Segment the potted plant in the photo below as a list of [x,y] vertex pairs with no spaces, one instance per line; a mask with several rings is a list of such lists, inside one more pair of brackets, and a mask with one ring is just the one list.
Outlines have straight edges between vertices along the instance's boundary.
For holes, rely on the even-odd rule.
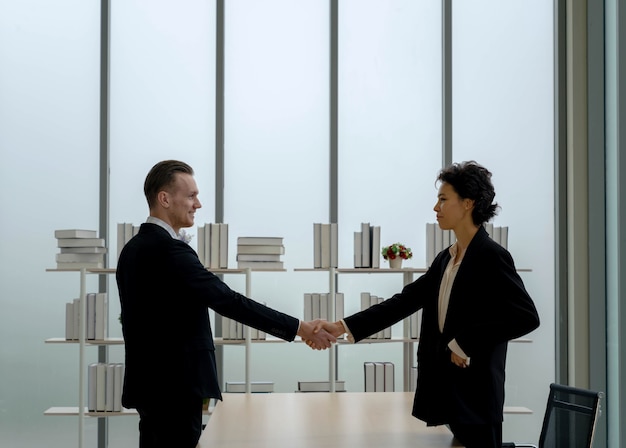
[[401,268],[402,260],[410,259],[413,255],[411,249],[405,245],[401,243],[395,243],[388,246],[384,246],[381,251],[383,258],[390,263],[390,268]]

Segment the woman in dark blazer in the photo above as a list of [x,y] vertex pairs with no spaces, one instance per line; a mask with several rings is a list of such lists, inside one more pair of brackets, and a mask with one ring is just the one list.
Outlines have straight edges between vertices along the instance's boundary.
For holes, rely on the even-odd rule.
[[323,327],[337,336],[347,332],[350,340],[357,342],[422,309],[422,323],[418,353],[418,379],[412,414],[429,425],[449,424],[456,438],[466,447],[487,448],[501,448],[507,342],[531,332],[539,326],[538,313],[517,272],[510,253],[489,237],[483,225],[496,214],[495,193],[489,170],[472,161],[452,165],[439,173],[438,180],[440,184],[435,210],[440,229],[455,231],[456,242],[437,256],[425,274],[388,300],[334,323],[325,323]]

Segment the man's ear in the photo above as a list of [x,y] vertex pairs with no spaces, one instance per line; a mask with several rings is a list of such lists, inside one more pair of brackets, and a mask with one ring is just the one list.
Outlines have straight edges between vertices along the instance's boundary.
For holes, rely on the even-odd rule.
[[157,200],[161,207],[165,208],[169,208],[170,204],[170,200],[168,192],[167,192],[163,190],[157,194]]

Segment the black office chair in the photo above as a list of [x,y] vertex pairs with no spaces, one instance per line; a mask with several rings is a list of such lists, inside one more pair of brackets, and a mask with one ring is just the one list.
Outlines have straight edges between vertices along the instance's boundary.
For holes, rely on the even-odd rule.
[[590,448],[592,445],[596,421],[600,411],[600,401],[603,393],[556,384],[551,384],[543,424],[539,441],[539,445],[508,443],[503,444],[503,448],[527,447],[532,448]]

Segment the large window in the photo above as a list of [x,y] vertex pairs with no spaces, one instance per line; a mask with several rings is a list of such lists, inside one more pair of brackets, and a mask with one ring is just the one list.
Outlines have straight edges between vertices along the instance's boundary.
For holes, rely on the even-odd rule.
[[[130,0],[111,3],[110,80],[110,124],[109,261],[113,268],[117,260],[117,222],[143,223],[149,211],[142,190],[146,172],[160,159],[182,159],[194,167],[203,207],[196,215],[196,225],[215,221],[216,174],[224,175],[224,222],[229,223],[229,267],[236,267],[236,241],[239,236],[283,236],[285,272],[253,273],[252,297],[282,311],[302,318],[304,292],[328,292],[328,273],[293,272],[313,265],[313,222],[329,223],[331,202],[337,204],[340,267],[353,267],[353,235],[364,221],[382,228],[381,245],[401,241],[414,249],[410,267],[425,267],[425,225],[434,221],[435,179],[442,162],[442,40],[444,16],[439,2],[404,0],[347,0],[338,2],[338,119],[331,124],[331,2],[276,0],[229,0],[224,2],[224,117],[216,111],[217,18],[215,1],[190,0],[183,2]],[[78,275],[45,273],[55,263],[55,228],[99,228],[99,186],[99,44],[100,8],[96,1],[0,2],[0,195],[10,207],[0,222],[0,359],[0,445],[74,445],[77,431],[74,417],[42,417],[45,408],[76,405],[77,347],[43,345],[45,338],[64,335],[64,304],[78,294]],[[529,406],[535,414],[505,419],[505,438],[524,439],[527,434],[538,434],[547,385],[554,377],[554,271],[552,2],[505,1],[453,2],[452,30],[453,160],[475,159],[492,170],[501,208],[495,224],[510,226],[509,247],[519,267],[533,269],[522,276],[540,310],[543,326],[531,336],[533,343],[512,343],[508,363],[507,404]],[[326,380],[329,360],[326,352],[312,352],[302,344],[253,344],[252,381],[275,381],[275,392],[294,392],[299,380]],[[345,380],[349,391],[363,391],[363,361],[394,361],[397,391],[402,385],[402,343],[341,346],[338,352],[338,379]],[[339,275],[338,289],[346,295],[346,315],[358,311],[360,291],[388,297],[402,287],[401,275]],[[136,446],[136,419],[109,419],[110,446]],[[224,348],[224,380],[244,381],[242,347]],[[120,337],[118,293],[110,276],[110,335]],[[216,122],[224,125],[224,172],[216,163]],[[227,274],[223,278],[234,289],[245,292],[244,276]],[[337,166],[331,166],[331,129],[338,129]],[[88,420],[86,439],[95,438],[97,420]],[[122,347],[109,348],[110,359],[121,360]],[[331,189],[331,168],[338,170],[337,189]],[[197,230],[189,228],[195,248]],[[99,287],[93,277],[88,288]],[[402,336],[398,325],[393,337]],[[284,369],[284,359],[294,360]]]
[[494,220],[495,226],[509,226],[508,246],[518,268],[533,269],[520,275],[535,302],[541,318],[541,327],[531,334],[532,343],[510,343],[507,367],[506,399],[508,404],[529,407],[535,411],[532,416],[507,416],[504,427],[508,440],[528,440],[527,428],[533,428],[533,435],[541,425],[547,385],[554,376],[554,334],[555,330],[554,297],[555,282],[554,257],[554,177],[553,48],[552,44],[553,20],[551,3],[539,0],[507,2],[506,8],[496,0],[481,0],[468,3],[455,1],[453,11],[453,87],[453,157],[455,161],[475,160],[492,170],[497,202],[501,207]]

